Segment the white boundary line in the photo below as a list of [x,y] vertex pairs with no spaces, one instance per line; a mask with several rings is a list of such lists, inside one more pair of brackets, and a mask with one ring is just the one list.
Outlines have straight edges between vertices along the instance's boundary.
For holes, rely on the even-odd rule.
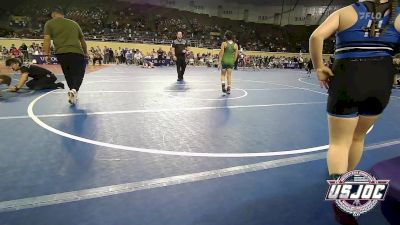
[[[299,82],[314,86],[316,86],[321,87],[318,85],[314,84],[307,82],[306,82],[302,80],[306,78],[299,78],[298,80]],[[398,96],[391,95],[390,97],[392,98],[399,99],[400,99],[400,97]],[[399,91],[396,89],[391,89],[394,90]]]
[[318,86],[319,88],[320,85],[315,84],[304,81],[302,80],[306,78],[299,78],[298,80],[299,82],[314,86]]
[[[309,162],[324,159],[326,158],[326,152],[317,153],[274,160],[252,164],[238,166],[201,172],[155,179],[122,184],[99,187],[75,191],[25,198],[0,202],[0,212],[9,212],[21,210],[61,204],[110,196],[121,194],[170,186],[214,179],[241,174],[243,174],[275,168]],[[400,144],[400,140],[398,139],[382,143],[371,145],[366,147],[365,150],[369,151]]]
[[[154,113],[167,112],[190,111],[208,110],[221,109],[240,109],[253,108],[268,107],[285,106],[306,105],[323,104],[327,102],[309,102],[303,103],[299,103],[270,104],[260,105],[238,105],[230,106],[196,107],[181,108],[157,109],[150,109],[136,110],[114,111],[88,112],[89,113],[75,113],[53,114],[47,114],[35,115],[36,117],[41,118],[62,117],[81,116],[104,115],[124,114],[145,113]],[[0,120],[17,119],[26,119],[32,117],[28,116],[8,116],[0,117]]]
[[287,87],[301,90],[305,90],[307,91],[316,93],[324,95],[328,95],[327,93],[316,91],[308,88],[304,88],[296,86],[289,85],[272,82],[262,81],[249,80],[243,79],[239,79],[240,81],[244,81],[258,83],[272,84],[275,85]]
[[196,100],[213,101],[219,101],[234,100],[243,98],[247,96],[248,94],[248,92],[246,90],[237,88],[236,89],[232,89],[232,91],[237,90],[242,91],[244,94],[240,96],[234,97],[227,97],[231,95],[220,96],[222,97],[218,98],[196,98],[192,97],[176,96],[171,95],[171,92],[163,92],[162,94],[166,95],[166,96],[178,99],[187,100]]
[[[55,194],[8,201],[0,202],[0,212],[14,211],[19,210],[65,203],[96,198],[148,189],[169,186],[179,184],[211,179],[240,174],[257,171],[289,165],[312,161],[325,158],[327,154],[323,153],[315,153],[309,155],[299,156],[288,158],[241,166],[233,167],[217,170],[203,172],[199,173],[163,178],[139,182],[115,185],[97,188]],[[372,150],[390,146],[400,144],[399,140],[366,147],[366,150]],[[45,95],[43,95],[34,100],[38,100]],[[31,109],[28,108],[28,114]],[[33,106],[32,102],[29,106]]]
[[[40,126],[58,135],[78,141],[99,146],[123,150],[141,152],[146,153],[181,156],[200,157],[230,158],[247,157],[254,157],[277,156],[285,155],[300,154],[324,150],[328,148],[328,145],[309,148],[292,150],[282,151],[274,151],[254,153],[204,153],[184,152],[170,151],[154,149],[148,149],[119,145],[97,141],[81,137],[64,132],[54,128],[48,125],[38,118],[33,112],[33,108],[36,102],[45,96],[53,92],[49,92],[45,94],[40,96],[31,102],[28,107],[28,114],[30,118]],[[249,80],[244,80],[242,81],[252,82],[267,83],[272,84],[314,92],[325,95],[325,93],[314,91],[310,89],[305,88],[301,88],[293,86],[280,84],[272,82],[265,82]],[[119,111],[111,113],[115,114],[121,114],[132,113],[132,111]],[[209,109],[210,107],[195,108],[197,109],[191,108],[187,110],[192,110]],[[270,106],[276,106],[278,105],[285,106],[289,105],[293,103],[287,103],[288,104],[283,104],[267,105]],[[110,114],[110,112],[99,112],[95,115],[104,114]],[[239,108],[248,107],[250,106],[236,106],[235,108]],[[225,106],[229,108],[233,108],[232,106]],[[318,104],[326,102],[318,102]],[[311,104],[309,103],[301,103],[304,104]],[[294,103],[295,104],[300,104],[298,103]]]
[[[37,124],[50,131],[54,133],[68,138],[87,143],[116,149],[149,153],[158,154],[171,155],[199,157],[249,157],[272,156],[284,155],[299,154],[322,150],[327,149],[328,145],[310,148],[275,152],[246,153],[204,153],[182,152],[167,151],[163,150],[137,148],[128,146],[118,145],[96,141],[84,138],[63,132],[52,127],[46,124],[42,121],[33,113],[33,109],[34,105],[38,100],[47,95],[52,93],[51,91],[40,96],[34,100],[30,103],[28,109],[28,113],[29,117],[33,119]],[[81,115],[93,115],[116,114],[121,114],[141,112],[162,112],[166,109],[162,109],[154,111],[145,110],[102,112],[89,113]],[[314,92],[316,92],[312,90],[288,85],[279,84],[272,82],[265,82],[259,81],[245,80],[243,81],[253,82],[266,83],[284,86],[297,89],[307,90]],[[54,114],[52,115],[42,115],[42,117],[50,117],[73,116],[79,115],[81,114]],[[264,107],[281,105],[281,106],[304,104],[316,104],[314,103],[289,103],[285,104],[261,105]],[[225,108],[245,108],[254,107],[256,106],[228,106]],[[199,108],[186,108],[186,110],[195,110],[210,109],[210,107],[203,107]],[[316,93],[324,94],[326,93],[317,92]],[[184,109],[177,109],[181,111]],[[317,102],[320,103],[326,103],[324,102]],[[169,112],[172,109],[168,109]],[[213,107],[216,108],[221,108],[219,107]]]
[[200,84],[213,84],[218,85],[218,82],[204,81],[193,81],[185,83],[176,83],[167,80],[163,81],[146,81],[128,80],[106,80],[102,81],[94,81],[89,83],[165,83],[173,85],[183,86],[193,84],[195,83]]
[[[83,94],[102,93],[155,93],[168,92],[166,93],[173,92],[171,93],[178,92],[204,92],[213,91],[217,92],[221,90],[219,89],[201,89],[181,90],[165,90],[159,89],[161,90],[137,90],[131,91],[133,90],[112,91],[114,90],[108,91],[107,90],[101,91],[80,91],[79,94]],[[296,88],[268,88],[264,89],[241,89],[239,90],[252,91],[266,91],[285,90],[299,90]],[[66,91],[55,91],[57,92],[53,92],[53,94],[64,94],[69,93]]]
[[[91,144],[109,148],[146,153],[169,155],[179,156],[202,157],[225,158],[253,157],[270,156],[276,156],[298,154],[324,150],[329,146],[321,146],[303,149],[292,150],[288,151],[270,152],[248,153],[207,153],[185,152],[172,151],[153,149],[146,149],[120,145],[102,142],[89,139],[70,134],[59,130],[48,125],[41,120],[33,112],[33,108],[37,101],[44,97],[53,92],[48,92],[38,97],[29,104],[28,109],[28,114],[30,118],[40,126],[45,129],[49,131],[64,137],[89,144]],[[138,112],[165,112],[167,109],[161,109],[159,110],[145,110],[125,111],[103,112],[92,113],[82,114],[83,115],[93,115],[116,114],[124,114]],[[225,108],[249,108],[255,106],[228,106],[224,107],[208,107],[190,108],[186,108],[186,110],[195,111],[199,110]],[[286,104],[264,105],[262,107],[276,106],[278,105],[285,106],[289,105],[288,103]],[[185,109],[179,108],[175,109],[168,109],[168,111],[181,111]],[[300,103],[301,104],[320,104],[326,102],[318,102],[316,103]],[[65,116],[72,115],[76,116],[78,114],[64,114],[56,116]],[[291,105],[299,105],[299,103],[291,103]]]

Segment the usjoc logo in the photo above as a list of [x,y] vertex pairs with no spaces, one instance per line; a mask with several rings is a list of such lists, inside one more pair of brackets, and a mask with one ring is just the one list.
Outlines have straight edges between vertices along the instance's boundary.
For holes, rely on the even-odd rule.
[[359,170],[355,170],[347,173],[343,175],[336,180],[327,180],[329,187],[326,196],[325,200],[332,201],[336,201],[337,206],[342,210],[354,216],[358,216],[371,210],[378,202],[384,200],[389,186],[389,180],[377,180],[372,176],[366,172]]

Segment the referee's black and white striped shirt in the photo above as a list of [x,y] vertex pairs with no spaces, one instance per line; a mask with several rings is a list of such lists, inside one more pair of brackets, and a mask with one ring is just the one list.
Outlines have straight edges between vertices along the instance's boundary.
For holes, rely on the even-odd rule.
[[189,43],[186,40],[182,39],[180,41],[177,39],[173,41],[171,47],[173,47],[175,50],[175,55],[178,57],[185,57],[185,53],[182,51],[184,50],[188,47]]

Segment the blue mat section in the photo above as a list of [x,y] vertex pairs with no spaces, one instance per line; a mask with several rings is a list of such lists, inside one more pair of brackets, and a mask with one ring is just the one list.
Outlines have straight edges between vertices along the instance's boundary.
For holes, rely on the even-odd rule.
[[[291,224],[335,224],[332,219],[330,203],[323,201],[327,188],[325,165],[325,161],[320,160],[313,162],[258,172],[187,184],[143,191],[98,199],[16,212],[2,215],[3,222],[13,224],[26,224],[26,220],[31,224],[170,224],[274,224],[278,225]],[[359,169],[367,169],[378,161],[393,157],[400,153],[398,149],[386,148],[366,153]],[[360,224],[387,224],[380,213],[378,207],[360,218]]]
[[[122,66],[107,68],[87,75],[79,97],[79,103],[75,108],[68,105],[65,91],[58,90],[51,93],[25,91],[21,94],[8,93],[1,99],[0,122],[2,130],[0,164],[0,205],[6,201],[141,181],[246,165],[291,157],[297,155],[282,155],[266,157],[229,157],[225,158],[180,156],[180,152],[199,153],[274,153],[306,148],[305,154],[315,154],[306,149],[326,145],[328,141],[325,107],[326,91],[320,89],[315,78],[304,78],[305,72],[296,70],[234,71],[234,84],[231,96],[223,96],[220,91],[218,71],[206,68],[188,68],[184,83],[175,83],[175,68],[165,68],[151,70]],[[323,200],[327,187],[326,160],[317,160],[304,163],[237,175],[139,191],[112,196],[10,212],[0,214],[0,224],[217,224],[335,224],[328,203]],[[392,101],[366,140],[367,145],[398,140],[400,132],[398,113],[400,109],[400,92],[394,89]],[[368,169],[374,163],[400,155],[399,145],[368,151],[359,168]],[[45,129],[30,118],[27,112],[30,106],[37,117],[57,132],[104,143],[139,148],[141,152],[90,144],[68,138]],[[386,224],[378,209],[360,218],[362,224]],[[169,155],[146,153],[148,149],[174,152],[179,155]]]

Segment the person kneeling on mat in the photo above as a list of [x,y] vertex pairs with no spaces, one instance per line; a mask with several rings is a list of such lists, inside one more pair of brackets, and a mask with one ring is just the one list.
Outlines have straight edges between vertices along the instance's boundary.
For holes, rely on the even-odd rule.
[[[36,90],[51,89],[55,89],[59,88],[64,89],[64,84],[60,82],[59,83],[55,83],[57,79],[55,75],[50,71],[44,68],[38,66],[32,65],[23,65],[18,59],[13,58],[6,60],[6,66],[11,68],[14,71],[21,71],[21,77],[17,85],[10,87],[8,91],[12,92],[16,92],[20,89],[26,84],[29,89]],[[29,77],[34,79],[28,80]]]

